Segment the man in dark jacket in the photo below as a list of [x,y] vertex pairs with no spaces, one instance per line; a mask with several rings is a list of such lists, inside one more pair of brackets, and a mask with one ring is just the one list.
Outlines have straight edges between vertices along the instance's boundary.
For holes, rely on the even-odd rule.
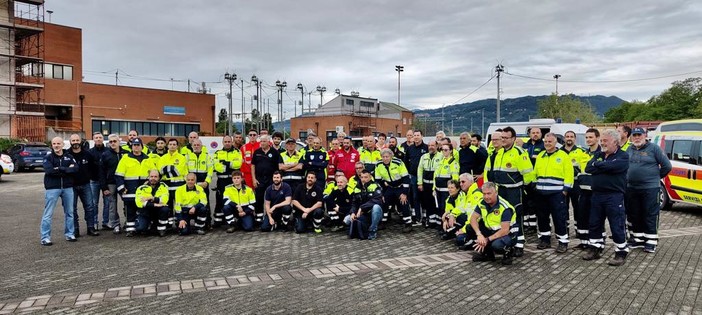
[[74,230],[76,238],[80,236],[78,208],[78,198],[83,205],[85,219],[87,227],[87,234],[91,236],[96,236],[100,234],[95,230],[94,214],[96,209],[90,187],[91,170],[93,170],[95,163],[91,154],[82,147],[82,139],[77,133],[70,136],[71,149],[70,153],[78,164],[78,170],[74,175],[73,190],[74,188],[74,217]]
[[40,229],[41,235],[40,244],[46,246],[51,246],[52,242],[50,238],[51,234],[51,225],[54,209],[59,197],[61,198],[65,216],[65,228],[64,235],[67,241],[74,242],[77,240],[74,235],[73,204],[73,175],[78,169],[78,165],[69,152],[63,149],[63,139],[60,137],[54,137],[51,142],[52,152],[44,157],[43,164],[43,168],[45,172],[44,180],[45,194],[45,206],[42,217]]
[[422,156],[428,152],[428,146],[423,141],[422,134],[420,130],[415,130],[412,141],[405,150],[405,158],[404,162],[410,177],[410,181],[409,194],[408,198],[411,210],[413,213],[413,222],[415,225],[422,222],[423,216],[420,206],[417,179],[417,173],[419,164]]
[[[95,132],[93,135],[94,146],[87,151],[91,156],[94,162],[90,170],[90,189],[93,200],[95,206],[95,210],[93,214],[94,229],[97,230],[99,221],[98,216],[100,205],[100,197],[102,194],[100,189],[99,176],[100,165],[102,162],[102,154],[108,149],[104,144],[104,136],[99,132]],[[109,205],[106,199],[103,196],[103,215],[102,226],[106,230],[109,219]]]
[[592,190],[589,235],[591,247],[583,257],[584,260],[592,260],[600,258],[604,248],[604,219],[609,221],[612,238],[616,246],[615,251],[615,257],[608,264],[614,266],[622,266],[629,251],[626,241],[624,195],[626,189],[627,173],[629,166],[629,155],[619,147],[619,133],[615,130],[608,130],[602,133],[601,142],[602,151],[595,154],[587,164],[585,172],[591,174],[591,186]]
[[363,170],[360,177],[361,181],[354,189],[350,215],[345,218],[344,223],[350,226],[352,221],[360,219],[365,216],[366,218],[370,217],[370,226],[368,232],[368,241],[377,238],[377,234],[378,226],[382,219],[383,215],[382,207],[383,203],[383,194],[380,186],[373,181],[372,176],[367,170]]
[[107,211],[108,215],[108,222],[105,228],[112,229],[115,234],[119,234],[121,230],[119,213],[117,210],[117,194],[115,176],[115,172],[123,152],[120,146],[120,138],[115,134],[110,134],[108,137],[108,149],[104,151],[101,157],[101,161],[99,175],[100,192],[103,196],[104,200],[108,207]]

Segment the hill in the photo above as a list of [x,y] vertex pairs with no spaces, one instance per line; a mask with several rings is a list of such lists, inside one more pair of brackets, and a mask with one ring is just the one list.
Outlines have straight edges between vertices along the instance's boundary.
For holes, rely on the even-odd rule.
[[[445,130],[450,131],[452,126],[454,131],[467,131],[471,130],[471,118],[472,120],[472,130],[476,132],[481,132],[482,115],[480,111],[484,111],[484,116],[485,128],[492,122],[496,121],[496,99],[492,98],[472,102],[448,106],[442,108],[422,110],[415,110],[415,120],[422,122],[426,121],[430,126],[432,121],[440,126],[437,127],[441,128],[442,116]],[[532,118],[537,118],[537,101],[548,97],[546,94],[541,96],[527,96],[501,100],[501,121],[526,121]],[[604,96],[600,95],[592,96],[571,96],[591,105],[596,113],[601,117],[608,109],[618,106],[625,101],[615,96]]]

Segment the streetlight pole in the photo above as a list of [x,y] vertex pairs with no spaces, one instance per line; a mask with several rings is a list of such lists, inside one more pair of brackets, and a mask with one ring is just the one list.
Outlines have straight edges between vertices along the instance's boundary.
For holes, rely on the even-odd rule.
[[237,80],[237,76],[235,73],[229,74],[227,71],[224,76],[225,80],[227,80],[229,84],[229,92],[228,99],[229,97],[228,116],[227,120],[228,130],[228,135],[232,135],[233,133],[232,118],[233,104],[233,100],[232,89],[233,82]]
[[245,129],[245,111],[244,106],[245,108],[244,89],[244,83],[243,79],[240,80],[241,86],[241,96],[242,102],[241,106],[242,120],[242,127],[240,131],[240,132],[244,133],[248,132]]
[[400,106],[400,75],[404,70],[404,66],[400,65],[396,65],[395,68],[395,69],[398,73],[398,98],[397,105]]
[[504,70],[504,69],[503,65],[499,64],[498,64],[495,69],[497,73],[496,78],[497,76],[497,92],[496,113],[496,122],[500,122],[501,121],[500,114],[500,98],[501,94],[500,87],[500,82],[501,74]]
[[279,96],[278,101],[278,121],[282,123],[283,122],[282,118],[283,108],[282,104],[283,90],[287,86],[287,82],[285,81],[281,82],[278,80],[276,81],[276,85],[278,88],[278,92]]
[[320,108],[323,104],[323,93],[326,92],[326,87],[317,85],[319,86],[316,87],[316,91],[320,93]]
[[558,95],[558,80],[561,76],[560,74],[556,74],[552,77],[555,79],[555,91],[557,97]]
[[[300,101],[301,109],[301,115],[305,114],[304,113],[304,87],[301,82],[297,84],[297,89],[301,91],[301,103]],[[295,116],[297,116],[296,113],[296,106],[295,109]]]
[[[251,82],[254,82],[256,87],[256,108],[258,112],[258,119],[255,123],[256,129],[260,131],[260,120],[262,116],[261,113],[260,107],[260,103],[259,86],[260,82],[256,75],[251,76]],[[253,118],[253,114],[252,117],[252,124],[254,124]]]

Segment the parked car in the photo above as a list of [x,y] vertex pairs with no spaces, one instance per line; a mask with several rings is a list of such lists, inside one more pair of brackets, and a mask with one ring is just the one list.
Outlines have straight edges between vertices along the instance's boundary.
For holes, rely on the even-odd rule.
[[39,143],[21,143],[14,146],[8,150],[8,153],[17,170],[31,170],[42,166],[44,157],[52,151],[46,144],[38,142]]
[[3,174],[9,174],[13,172],[14,170],[14,164],[10,156],[5,154],[0,154],[0,176]]

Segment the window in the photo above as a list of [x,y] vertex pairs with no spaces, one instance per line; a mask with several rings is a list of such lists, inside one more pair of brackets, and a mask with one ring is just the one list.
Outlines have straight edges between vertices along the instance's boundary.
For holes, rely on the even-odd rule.
[[73,67],[71,66],[63,66],[63,79],[66,80],[73,80]]
[[372,102],[364,101],[360,101],[360,106],[365,107],[374,107],[374,103]]
[[169,137],[174,136],[185,137],[192,131],[199,132],[201,127],[197,124],[165,123],[145,122],[111,121],[107,120],[92,120],[92,128],[93,132],[100,132],[104,135],[107,135],[111,133],[126,135],[129,131],[133,129],[143,136],[162,136]]
[[44,77],[47,78],[53,78],[53,65],[49,64],[44,64]]
[[675,123],[667,125],[661,126],[661,132],[680,131],[702,131],[702,123],[693,122],[689,122],[687,123]]
[[63,79],[63,66],[59,65],[53,65],[53,78],[56,79]]
[[690,140],[677,140],[673,142],[672,155],[672,159],[679,161],[689,162],[693,142]]
[[354,104],[354,100],[352,99],[346,99],[345,103],[346,105],[350,105],[353,106]]

